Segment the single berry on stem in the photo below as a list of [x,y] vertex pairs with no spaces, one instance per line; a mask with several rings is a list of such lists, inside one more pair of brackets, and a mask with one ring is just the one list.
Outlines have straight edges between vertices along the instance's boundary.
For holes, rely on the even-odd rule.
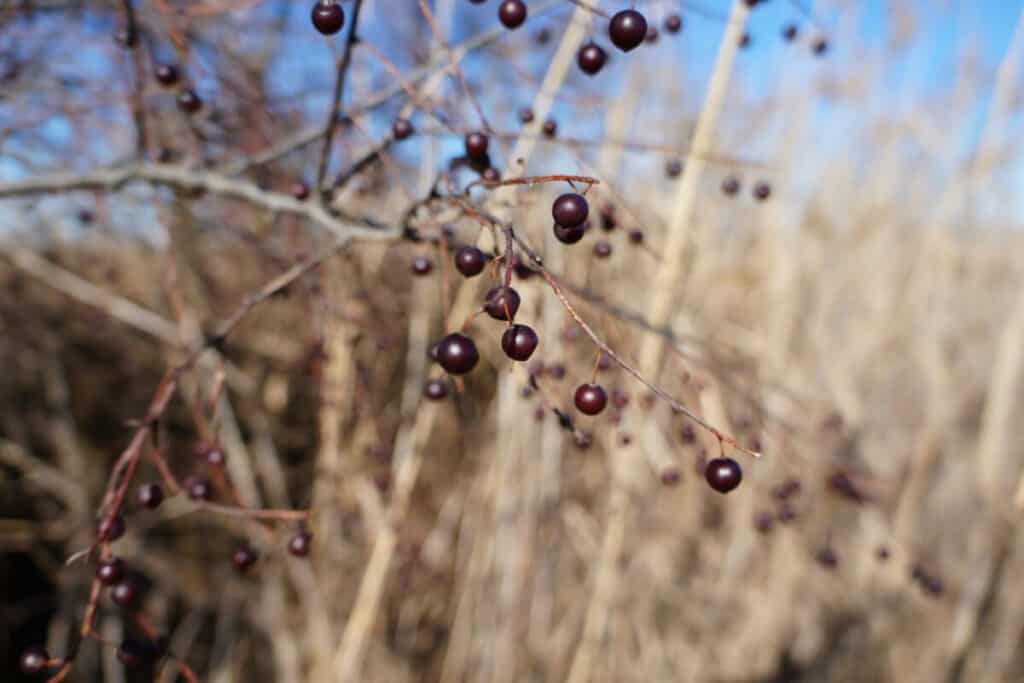
[[464,143],[466,155],[471,159],[480,160],[486,158],[488,150],[489,140],[487,135],[481,132],[471,132],[465,136]]
[[232,562],[235,569],[239,572],[245,572],[253,566],[258,561],[259,557],[258,551],[248,544],[243,544],[236,549],[232,556]]
[[488,167],[482,174],[482,178],[485,182],[490,183],[496,183],[500,181],[501,177],[500,172],[496,168],[492,167]]
[[22,672],[27,675],[32,675],[40,673],[49,666],[50,657],[48,653],[42,646],[35,645],[27,648],[23,651],[19,660],[19,665]]
[[534,114],[532,110],[528,108],[523,108],[519,110],[518,115],[519,121],[523,124],[528,124],[534,121]]
[[523,0],[503,0],[499,6],[498,11],[498,16],[501,23],[507,28],[511,30],[515,29],[521,26],[527,18],[528,12],[527,6]]
[[612,246],[607,240],[600,240],[594,244],[593,252],[595,257],[602,259],[607,259],[612,253]]
[[185,89],[180,92],[177,97],[177,105],[182,111],[188,114],[196,114],[202,107],[202,101],[198,95],[191,89]]
[[676,159],[672,159],[666,162],[665,169],[666,176],[670,178],[676,178],[682,173],[682,163]]
[[676,34],[682,29],[683,25],[682,18],[677,14],[672,13],[668,15],[665,19],[663,24],[665,31],[671,34]]
[[636,245],[641,245],[644,241],[644,233],[638,229],[633,229],[628,234],[628,238],[630,242]]
[[513,324],[506,329],[501,338],[501,346],[506,355],[513,360],[522,362],[528,360],[537,348],[539,341],[537,334],[531,327],[521,324]]
[[629,52],[643,42],[647,33],[647,22],[643,15],[634,9],[628,9],[616,13],[611,19],[609,25],[609,36],[613,44],[625,52]]
[[333,35],[339,32],[344,24],[345,16],[344,11],[340,4],[333,0],[318,0],[314,5],[311,12],[311,19],[316,30],[325,35]]
[[114,542],[123,536],[126,530],[126,524],[124,518],[119,514],[104,518],[99,524],[97,530],[97,536],[101,542]]
[[565,244],[574,244],[580,241],[586,233],[582,227],[566,227],[556,223],[553,227],[555,237],[561,242]]
[[558,127],[557,122],[553,119],[550,118],[545,120],[542,126],[542,132],[544,136],[548,138],[552,138],[556,136]]
[[742,471],[740,466],[734,459],[726,457],[717,457],[708,462],[705,469],[705,478],[709,485],[717,492],[724,494],[734,490],[742,481]]
[[828,42],[824,37],[819,37],[814,40],[811,45],[812,52],[814,55],[819,57],[824,56],[827,52],[829,47]]
[[429,379],[425,384],[423,391],[424,397],[429,400],[436,401],[444,399],[448,393],[447,385],[443,379]]
[[606,392],[600,384],[586,383],[579,386],[576,390],[574,396],[574,402],[578,410],[584,414],[593,416],[602,412],[606,406],[608,398]]
[[124,578],[125,568],[124,562],[120,558],[114,557],[99,562],[96,572],[96,578],[103,586],[111,586],[119,582]]
[[576,193],[566,193],[559,196],[552,205],[552,217],[558,225],[569,228],[581,226],[589,215],[589,206],[585,198]]
[[110,596],[113,602],[122,607],[127,607],[133,605],[136,601],[141,591],[141,587],[138,580],[129,575],[110,588]]
[[137,500],[140,505],[149,509],[155,509],[160,506],[164,498],[164,494],[161,486],[156,483],[147,483],[140,486],[137,493]]
[[431,260],[425,257],[416,257],[412,264],[412,271],[414,275],[420,276],[424,276],[430,273],[433,268],[433,264]]
[[582,46],[577,53],[577,61],[578,65],[583,72],[590,75],[594,75],[601,71],[607,60],[607,54],[603,48],[594,42],[590,41]]
[[392,128],[392,134],[396,140],[403,140],[413,135],[414,131],[412,124],[407,118],[399,117],[394,122]]
[[507,288],[499,286],[493,288],[488,291],[485,297],[485,310],[488,315],[494,319],[502,321],[513,321],[520,306],[521,299],[517,291],[513,288],[509,287]]
[[289,553],[296,557],[307,557],[311,551],[312,545],[312,534],[307,531],[302,531],[297,533],[289,540],[288,547]]
[[211,500],[213,495],[213,487],[209,480],[202,477],[194,477],[186,482],[186,489],[189,498],[198,502]]
[[760,201],[764,201],[770,197],[771,193],[771,186],[766,182],[758,182],[753,189],[753,194],[756,200]]
[[176,84],[179,78],[179,73],[177,67],[172,64],[159,64],[155,70],[155,76],[158,82],[164,86],[170,86]]
[[299,201],[303,201],[308,198],[310,192],[309,187],[305,182],[297,181],[291,186],[291,193],[294,198]]
[[479,354],[475,344],[472,339],[465,335],[456,332],[448,335],[441,340],[438,347],[438,362],[449,374],[460,375],[470,372],[477,364],[479,360]]
[[474,277],[482,272],[486,264],[487,259],[485,255],[478,247],[468,245],[457,248],[454,255],[455,267],[464,277]]
[[793,42],[798,36],[799,31],[798,27],[794,24],[790,24],[783,28],[782,34],[784,39],[788,42]]
[[741,187],[739,179],[733,177],[729,177],[724,179],[721,186],[722,192],[728,196],[735,196],[740,191]]

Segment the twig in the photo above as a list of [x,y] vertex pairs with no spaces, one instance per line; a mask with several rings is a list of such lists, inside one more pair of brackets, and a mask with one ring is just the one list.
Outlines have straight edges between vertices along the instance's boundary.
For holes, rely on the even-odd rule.
[[331,107],[325,127],[324,140],[319,160],[315,186],[321,193],[324,191],[323,182],[331,154],[331,148],[339,120],[339,115],[346,77],[351,60],[352,49],[358,38],[357,34],[359,15],[363,0],[355,0],[353,5],[351,23],[341,56],[338,62]]

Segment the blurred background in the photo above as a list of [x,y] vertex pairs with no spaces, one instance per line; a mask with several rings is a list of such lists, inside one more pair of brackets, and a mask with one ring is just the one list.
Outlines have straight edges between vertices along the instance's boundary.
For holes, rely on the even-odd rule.
[[[345,27],[325,37],[311,25],[312,0],[9,0],[0,5],[0,651],[3,681],[468,681],[907,682],[1024,680],[1024,535],[1019,524],[1024,501],[1024,311],[1020,133],[1024,47],[1020,2],[640,0],[648,39],[627,53],[609,41],[608,18],[628,5],[604,0],[526,0],[528,19],[513,31],[498,23],[499,0],[344,0]],[[523,300],[516,321],[535,328],[541,344],[526,365],[501,354],[502,323],[474,313],[511,264],[496,225],[508,224],[543,260],[545,276],[532,272],[522,243],[512,283]],[[563,180],[483,187],[477,180],[486,168],[502,176],[583,176],[591,224],[579,244],[561,244],[551,234],[551,200],[572,188]],[[463,326],[480,350],[480,365],[457,380],[428,359],[434,341]],[[742,465],[743,483],[724,497],[705,483],[704,466],[722,451]],[[122,600],[93,581],[99,555],[123,558],[134,594]],[[605,412],[589,418],[572,407],[575,386],[594,379],[612,396]],[[123,485],[124,536],[95,547],[97,524],[111,515],[111,484]],[[476,243],[493,259],[479,276],[465,279],[452,265],[453,247]],[[761,458],[728,445],[652,392],[652,384]],[[600,74],[583,73],[576,54],[591,39],[608,51]],[[487,131],[488,159],[467,164],[464,135]],[[18,671],[28,647],[45,646],[51,661],[33,676]],[[138,487],[159,481],[167,500],[153,510],[138,501]],[[143,422],[169,376],[176,383],[157,421]],[[448,392],[438,401],[422,395],[431,378]],[[292,546],[300,533],[313,534],[308,557]],[[597,345],[598,340],[647,381],[643,384]],[[211,490],[211,501],[191,500],[197,482]],[[396,140],[397,119],[409,120],[413,134]],[[257,551],[252,567],[235,556],[240,547]]]

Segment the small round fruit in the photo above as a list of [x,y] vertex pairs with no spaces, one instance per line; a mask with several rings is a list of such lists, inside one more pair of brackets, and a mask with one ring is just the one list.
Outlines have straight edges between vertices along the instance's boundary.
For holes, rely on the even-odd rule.
[[50,657],[47,651],[41,646],[35,645],[27,648],[23,651],[19,660],[19,666],[22,672],[27,675],[32,675],[40,673],[49,666]]
[[827,52],[829,47],[828,42],[824,37],[819,37],[814,40],[811,45],[811,50],[814,55],[819,57],[824,56]]
[[653,25],[648,27],[647,32],[645,36],[645,42],[649,44],[653,44],[657,43],[659,37],[659,33],[657,28]]
[[137,500],[139,504],[148,509],[155,509],[160,506],[164,498],[164,494],[161,486],[156,483],[147,483],[140,486],[137,493]]
[[138,37],[138,32],[132,28],[125,27],[117,30],[114,36],[114,39],[116,43],[123,47],[128,48],[134,47],[137,43]]
[[213,488],[210,481],[202,477],[194,477],[186,483],[187,496],[194,501],[209,501],[213,495]]
[[311,13],[311,19],[314,26],[321,34],[328,35],[333,35],[339,32],[344,24],[345,16],[344,11],[339,3],[332,0],[318,0],[313,7]]
[[528,108],[523,108],[519,110],[518,115],[519,120],[523,125],[533,122],[534,118],[534,114],[532,110]]
[[110,596],[113,602],[122,607],[127,607],[133,605],[138,598],[141,591],[141,587],[138,580],[129,575],[110,588]]
[[425,383],[423,391],[424,397],[429,400],[436,401],[442,400],[447,396],[448,392],[447,384],[441,379],[430,379]]
[[124,578],[125,568],[124,562],[120,558],[112,557],[99,563],[96,572],[96,578],[103,586],[111,586],[119,582]]
[[558,225],[569,228],[581,226],[587,218],[589,213],[589,206],[585,198],[575,193],[566,193],[559,196],[552,205],[552,217]]
[[765,182],[758,182],[753,189],[753,194],[756,200],[761,201],[767,200],[771,194],[771,185]]
[[815,556],[816,561],[825,568],[830,570],[835,568],[838,564],[838,557],[833,549],[828,547],[825,547],[818,551]]
[[259,557],[258,551],[248,544],[243,544],[235,550],[232,556],[232,563],[237,572],[243,573],[249,570],[258,561]]
[[738,44],[741,49],[745,49],[751,45],[752,39],[749,33],[743,33],[739,39]]
[[527,18],[528,12],[527,6],[523,0],[503,0],[499,6],[498,11],[498,16],[501,23],[508,29],[513,30],[521,26]]
[[666,17],[663,24],[665,31],[671,34],[676,34],[682,29],[683,25],[682,18],[677,14],[672,13]]
[[454,255],[455,268],[465,277],[474,277],[482,272],[486,264],[487,259],[485,255],[478,247],[467,245],[458,248]]
[[464,143],[466,155],[471,159],[480,160],[486,158],[488,151],[489,140],[487,135],[478,131],[469,133],[465,136]]
[[217,446],[213,446],[205,451],[204,458],[206,462],[210,467],[219,468],[224,466],[226,462],[226,454],[224,450]]
[[557,122],[553,119],[549,119],[551,118],[545,120],[542,126],[542,132],[545,137],[549,138],[553,138],[556,136],[558,127]]
[[433,264],[431,260],[425,257],[418,257],[413,260],[412,269],[413,274],[419,276],[425,276],[431,272],[433,268]]
[[593,252],[595,257],[601,259],[607,259],[612,253],[612,246],[607,240],[600,240],[594,244]]
[[665,169],[665,173],[668,178],[676,178],[682,173],[682,164],[678,159],[673,159],[666,162]]
[[742,479],[742,471],[739,464],[731,458],[725,457],[717,457],[708,462],[705,471],[705,478],[709,485],[716,491],[723,494],[730,492],[738,486]]
[[798,27],[794,24],[790,24],[785,26],[782,32],[782,35],[785,41],[792,42],[798,37],[799,31]]
[[638,229],[633,229],[628,234],[628,238],[630,242],[636,245],[641,245],[644,241],[644,233]]
[[394,122],[392,128],[392,134],[396,140],[403,140],[413,135],[414,131],[412,124],[407,118],[399,117]]
[[579,386],[576,390],[574,396],[574,401],[575,405],[579,411],[587,415],[596,415],[602,412],[606,406],[608,399],[607,394],[601,385],[595,384],[587,383]]
[[577,61],[578,65],[583,72],[590,75],[594,75],[601,71],[607,60],[607,54],[603,48],[594,42],[590,41],[582,46],[577,53]]
[[457,332],[448,335],[441,340],[438,349],[438,362],[449,374],[460,375],[470,372],[477,364],[479,360],[479,354],[476,346],[472,339],[465,335]]
[[122,515],[118,514],[103,519],[99,524],[97,530],[97,536],[101,542],[114,542],[123,536],[126,530],[126,524]]
[[646,36],[648,27],[646,20],[642,14],[632,8],[615,13],[609,24],[609,36],[613,44],[625,52],[629,52],[642,43]]
[[513,360],[522,362],[527,360],[531,357],[538,345],[539,341],[537,334],[531,327],[521,324],[513,324],[504,331],[501,340],[501,346],[506,355]]
[[482,178],[485,182],[490,183],[498,183],[501,179],[500,172],[496,168],[492,167],[487,167],[482,174]]
[[180,92],[177,97],[177,104],[180,110],[188,114],[196,114],[202,107],[202,100],[192,89],[185,89]]
[[740,180],[734,177],[733,177],[729,177],[723,180],[721,187],[723,193],[728,196],[733,196],[737,195],[741,188]]
[[294,198],[299,201],[303,201],[308,198],[310,192],[309,187],[305,182],[297,181],[291,186],[291,193]]
[[311,533],[307,531],[302,531],[297,533],[289,540],[288,547],[289,553],[296,557],[307,557],[312,549],[312,541],[313,537]]
[[179,78],[179,73],[177,67],[172,64],[159,64],[155,70],[155,76],[158,82],[164,86],[171,86],[177,83]]
[[514,319],[520,306],[521,300],[519,294],[515,289],[510,287],[506,288],[498,286],[493,288],[488,291],[485,297],[485,310],[488,315],[494,319],[502,321],[510,321]]
[[569,228],[556,223],[553,227],[555,237],[562,243],[571,245],[577,243],[583,238],[585,231],[580,227],[575,227]]

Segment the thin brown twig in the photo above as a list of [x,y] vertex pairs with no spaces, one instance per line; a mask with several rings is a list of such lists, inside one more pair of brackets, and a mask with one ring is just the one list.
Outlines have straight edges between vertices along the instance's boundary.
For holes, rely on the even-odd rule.
[[353,46],[358,41],[357,30],[362,0],[357,0],[353,3],[351,23],[341,56],[338,62],[331,107],[325,128],[324,140],[318,165],[315,186],[321,198],[324,191],[323,182],[330,159],[333,140],[340,118],[339,116],[346,78],[351,60]]

